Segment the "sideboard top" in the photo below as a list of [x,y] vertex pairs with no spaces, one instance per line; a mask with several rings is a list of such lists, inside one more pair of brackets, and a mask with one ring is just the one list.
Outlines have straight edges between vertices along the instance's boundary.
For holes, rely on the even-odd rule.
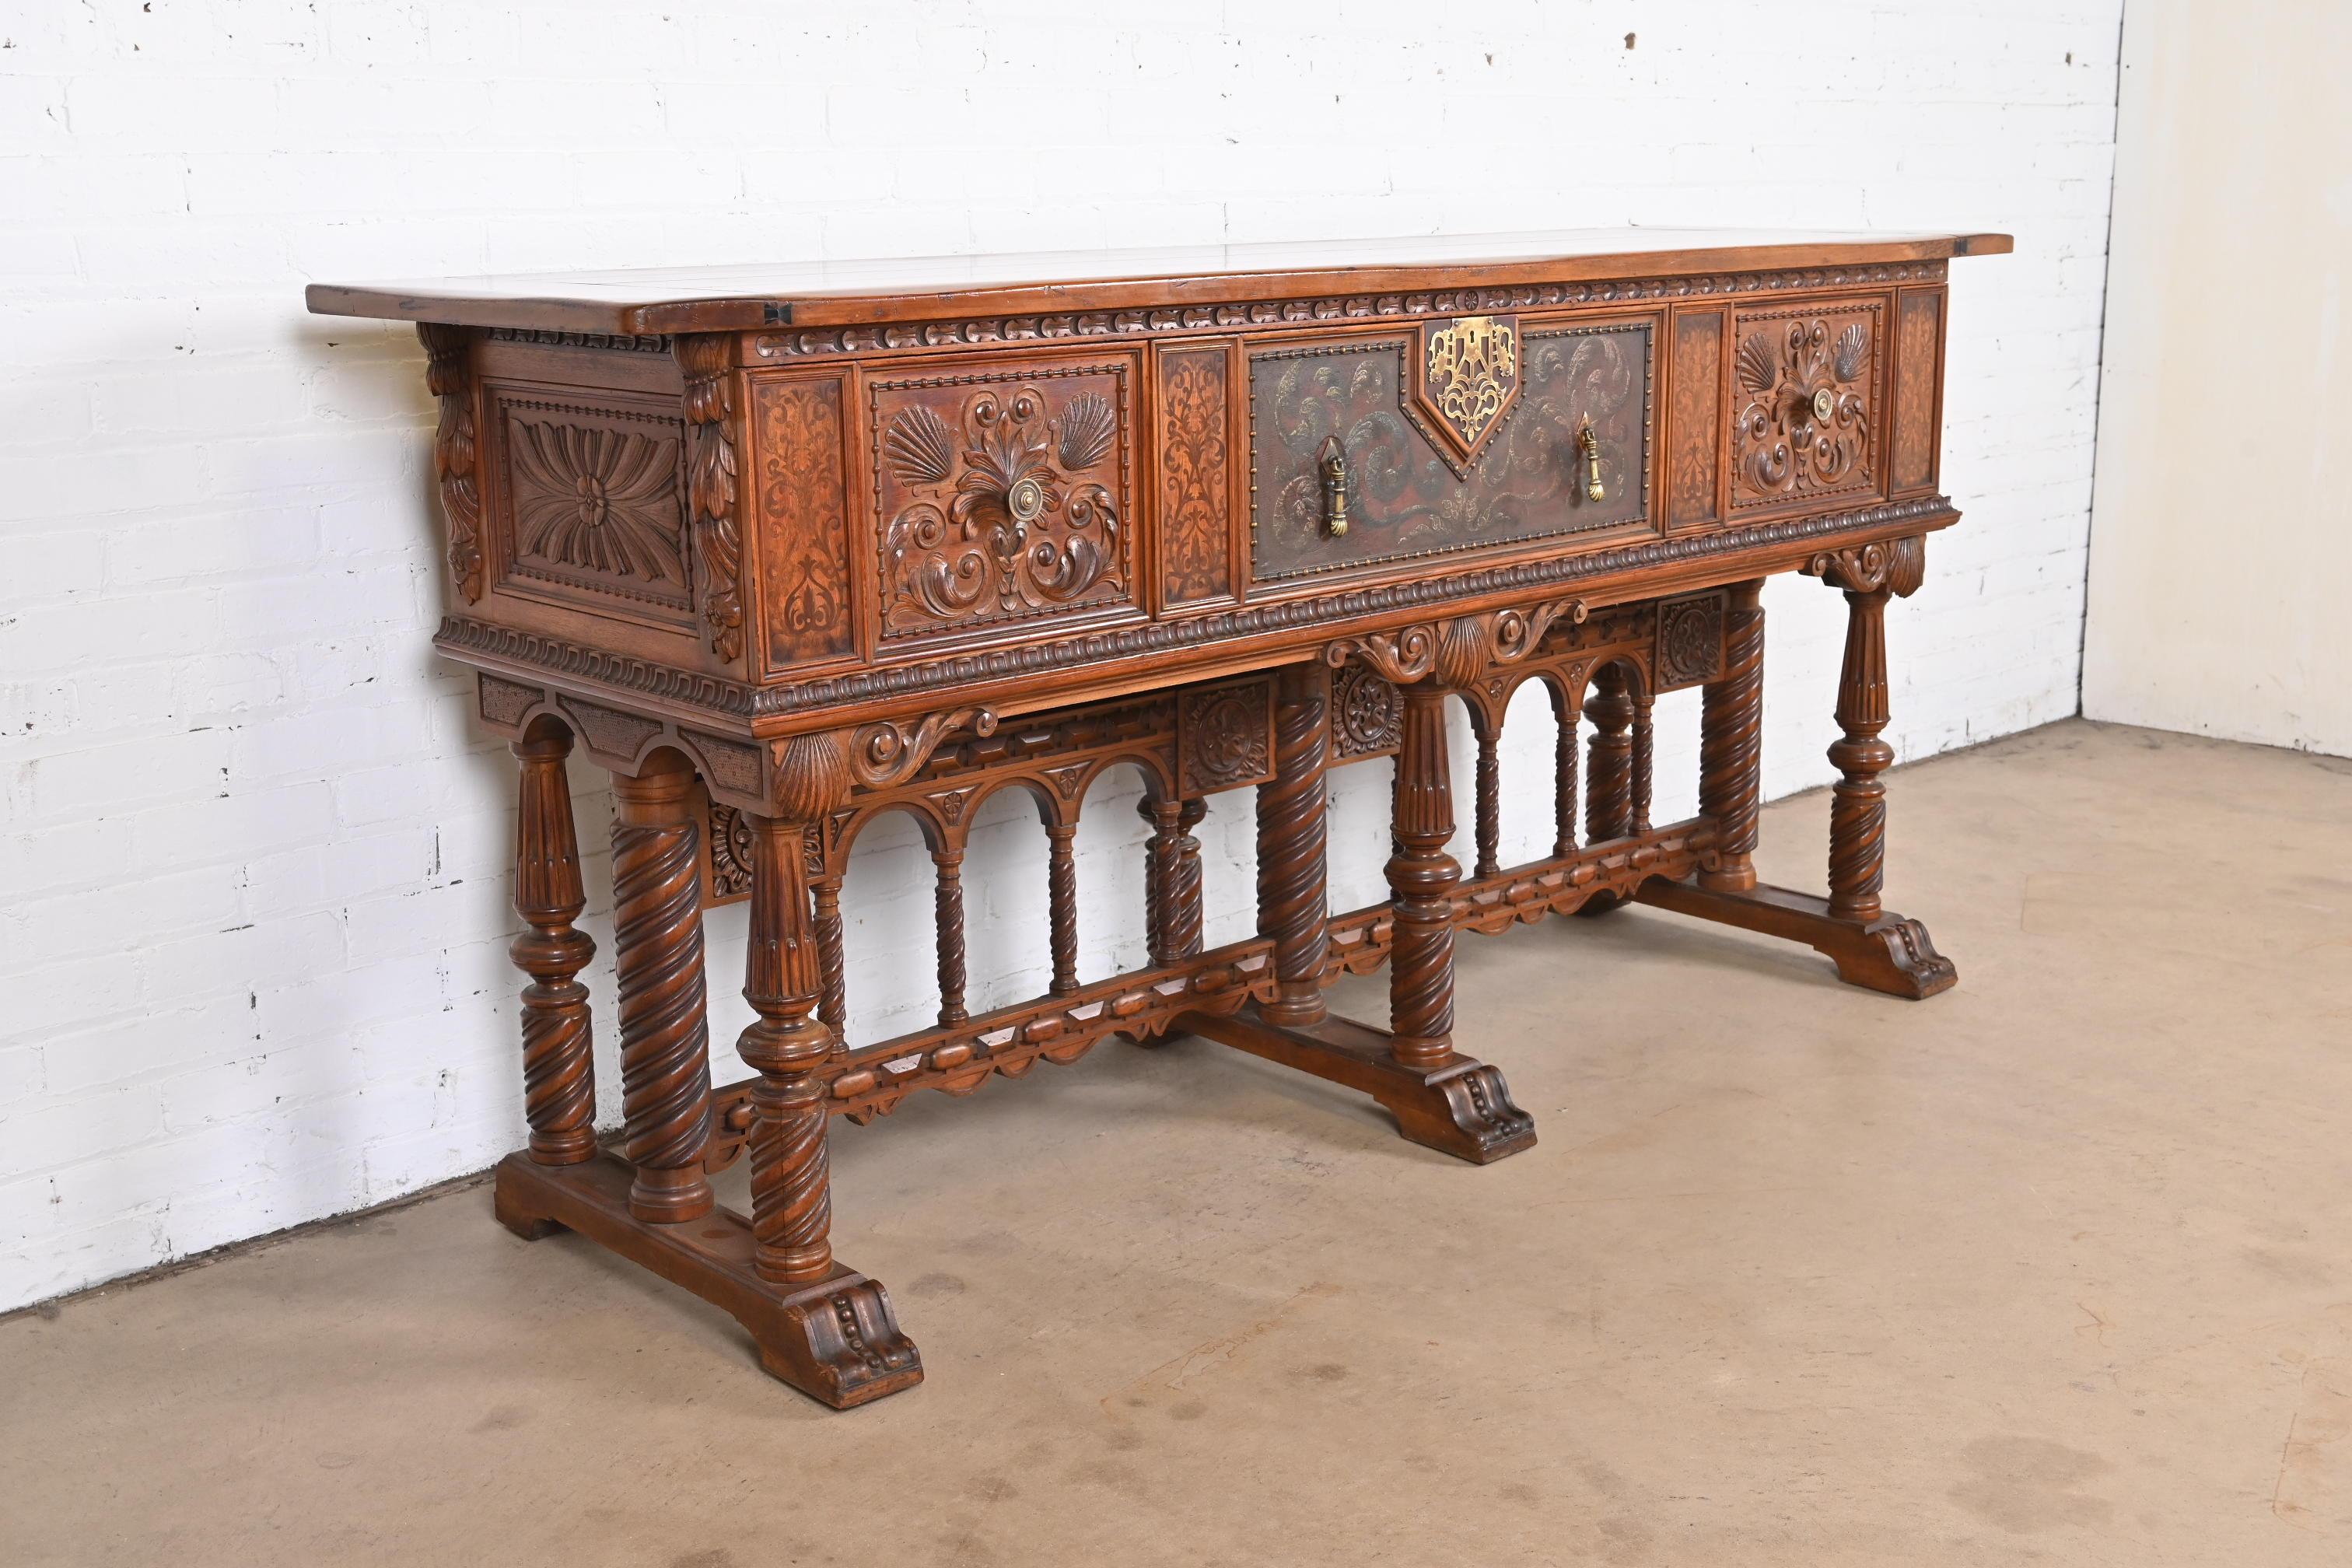
[[516,329],[636,335],[877,322],[1045,310],[1138,309],[1301,296],[1892,263],[2011,252],[2011,236],[1627,228],[1111,250],[1089,250],[474,277],[411,282],[310,285],[305,300],[313,313]]

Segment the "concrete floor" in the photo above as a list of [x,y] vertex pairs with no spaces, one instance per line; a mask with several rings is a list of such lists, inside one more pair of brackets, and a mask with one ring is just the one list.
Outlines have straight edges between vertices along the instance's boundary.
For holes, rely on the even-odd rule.
[[[1643,909],[1465,943],[1460,1029],[1538,1121],[1539,1147],[1481,1171],[1404,1144],[1352,1096],[1203,1042],[1119,1048],[955,1102],[933,1095],[835,1142],[837,1245],[887,1284],[929,1372],[922,1388],[843,1416],[765,1379],[725,1317],[570,1236],[526,1246],[494,1226],[482,1186],[0,1323],[0,1560],[9,1563],[610,1563],[688,1568],[779,1563],[2310,1563],[2352,1559],[2352,763],[2069,722],[1895,774],[1892,893],[1960,964],[1959,990],[1917,1005],[1842,988],[1811,953]],[[1765,875],[1817,886],[1827,797],[1815,794],[1767,812]],[[1378,981],[1345,997],[1379,1016]]]

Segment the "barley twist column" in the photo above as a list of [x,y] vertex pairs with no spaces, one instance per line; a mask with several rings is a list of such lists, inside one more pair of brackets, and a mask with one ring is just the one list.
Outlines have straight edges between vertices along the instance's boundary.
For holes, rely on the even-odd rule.
[[1580,804],[1578,710],[1574,694],[1567,685],[1556,681],[1548,684],[1557,722],[1555,784],[1556,837],[1553,856],[1563,858],[1574,853],[1578,844],[1577,821]]
[[1716,826],[1715,863],[1698,873],[1699,886],[1717,891],[1746,892],[1758,886],[1751,857],[1759,842],[1764,615],[1760,606],[1761,579],[1731,587],[1725,630],[1725,654],[1722,676],[1704,688],[1703,700],[1699,811]]
[[811,886],[814,908],[814,929],[818,950],[821,979],[818,1016],[839,1041],[846,1021],[845,962],[840,899],[843,879],[837,874],[829,873],[812,881]]
[[595,1154],[592,1026],[588,989],[575,978],[595,954],[593,941],[573,924],[585,904],[565,763],[573,744],[569,731],[547,722],[511,747],[520,765],[516,894],[517,910],[530,929],[510,944],[511,961],[533,978],[521,995],[525,1097],[530,1159],[542,1165],[583,1163]]
[[959,839],[944,843],[931,853],[936,869],[935,910],[938,977],[940,998],[939,1022],[944,1027],[967,1021],[966,924],[961,870],[964,847]]
[[1587,784],[1586,842],[1592,845],[1630,836],[1633,830],[1634,773],[1632,729],[1636,714],[1631,682],[1623,665],[1612,662],[1599,670],[1583,713],[1595,726],[1590,743]]
[[1322,665],[1304,665],[1284,670],[1276,694],[1274,777],[1256,788],[1258,931],[1272,942],[1276,994],[1261,1006],[1261,1016],[1274,1024],[1298,1025],[1318,1022],[1327,1015],[1321,985],[1328,951],[1327,865],[1328,816],[1326,776],[1330,739],[1329,673]]
[[[1075,823],[1047,823],[1046,829],[1049,843],[1048,884],[1051,957],[1053,974],[1048,992],[1057,996],[1076,992],[1077,916],[1074,847]],[[1151,910],[1148,909],[1147,921],[1156,918]]]
[[1168,883],[1161,907],[1171,963],[1195,956],[1202,950],[1203,938],[1202,875],[1200,841],[1192,831],[1206,816],[1206,801],[1196,797],[1183,800],[1178,816]]
[[1451,894],[1460,879],[1460,867],[1445,849],[1454,832],[1444,718],[1445,688],[1423,681],[1402,689],[1404,703],[1392,795],[1393,854],[1385,866],[1394,907],[1391,968],[1391,1051],[1400,1063],[1418,1070],[1441,1065],[1452,1058],[1454,931]]
[[702,1167],[711,1126],[697,826],[691,808],[694,773],[676,752],[657,752],[637,777],[614,776],[617,812],[613,833],[616,958],[626,1151],[636,1170],[628,1199],[633,1215],[646,1221],[681,1222],[709,1214],[715,1201]]
[[1490,721],[1480,721],[1475,726],[1476,758],[1475,777],[1475,874],[1481,878],[1495,876],[1499,872],[1500,792],[1499,743],[1502,716],[1499,712]]

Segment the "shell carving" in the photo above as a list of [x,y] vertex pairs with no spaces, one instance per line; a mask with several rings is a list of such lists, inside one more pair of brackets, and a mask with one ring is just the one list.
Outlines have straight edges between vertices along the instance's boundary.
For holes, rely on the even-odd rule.
[[1869,339],[1867,330],[1860,321],[1849,324],[1838,339],[1833,356],[1833,372],[1839,381],[1853,382],[1860,376],[1867,362]]
[[943,482],[952,470],[954,457],[953,440],[946,423],[932,409],[917,404],[895,416],[883,441],[886,458],[898,479],[908,487]]
[[1060,425],[1058,453],[1064,469],[1074,472],[1090,468],[1099,463],[1108,451],[1117,431],[1116,416],[1108,400],[1098,394],[1087,393],[1072,399],[1066,408]]
[[1771,390],[1779,379],[1780,362],[1771,333],[1765,329],[1751,333],[1742,342],[1736,355],[1736,367],[1742,386],[1751,395],[1761,396]]
[[1872,328],[1868,320],[1850,320],[1832,332],[1833,318],[1792,311],[1778,326],[1758,327],[1741,341],[1735,355],[1735,377],[1748,398],[1735,423],[1737,504],[1750,505],[1806,491],[1854,488],[1872,479],[1869,389],[1872,369]]

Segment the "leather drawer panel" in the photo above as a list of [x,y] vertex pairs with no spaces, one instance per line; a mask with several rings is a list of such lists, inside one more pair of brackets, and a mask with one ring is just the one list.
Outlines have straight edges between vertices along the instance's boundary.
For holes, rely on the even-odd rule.
[[[1648,519],[1655,318],[1546,324],[1495,316],[1435,320],[1418,328],[1250,349],[1248,358],[1253,577],[1261,584],[1643,522]],[[1336,436],[1346,456],[1349,522],[1344,538],[1328,529],[1321,465],[1327,441]],[[1589,419],[1599,446],[1604,500],[1588,499],[1577,433]]]

